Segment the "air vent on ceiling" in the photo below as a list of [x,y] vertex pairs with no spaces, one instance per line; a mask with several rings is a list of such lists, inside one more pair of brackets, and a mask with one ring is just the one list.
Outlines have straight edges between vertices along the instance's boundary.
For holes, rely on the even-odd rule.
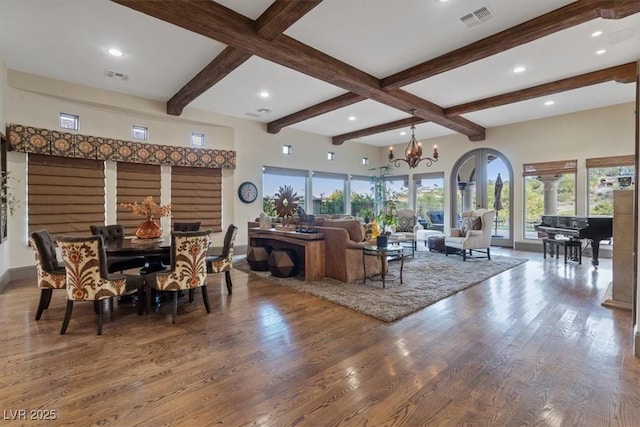
[[478,9],[459,18],[468,28],[470,28],[483,23],[493,18],[492,12],[486,6]]
[[271,111],[270,109],[266,108],[262,107],[264,108],[260,108],[256,110],[259,113],[270,113]]
[[106,70],[105,74],[107,77],[120,79],[124,81],[128,80],[129,79],[129,75],[122,73],[110,70]]

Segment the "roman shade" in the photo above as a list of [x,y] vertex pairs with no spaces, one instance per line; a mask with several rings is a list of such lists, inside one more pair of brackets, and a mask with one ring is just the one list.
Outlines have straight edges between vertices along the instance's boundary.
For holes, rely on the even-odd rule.
[[197,168],[173,166],[171,170],[171,188],[172,222],[188,222],[201,221],[201,229],[222,232],[222,198],[222,175],[220,169]]
[[564,161],[558,161],[535,163],[523,164],[523,176],[543,176],[562,175],[568,173],[576,173],[577,169],[577,160],[566,160]]
[[72,158],[66,158],[46,155],[28,154],[28,225],[30,234],[36,230],[45,229],[53,235],[68,234],[79,234],[90,235],[89,226],[93,224],[103,224],[105,220],[105,177],[103,161]]
[[126,235],[133,235],[136,229],[144,219],[143,217],[133,214],[130,209],[120,207],[120,203],[132,203],[136,202],[140,203],[148,196],[152,196],[157,203],[160,204],[161,186],[161,169],[160,165],[150,165],[131,163],[117,162],[117,191],[116,195],[117,201],[117,223],[123,225]]
[[635,166],[635,159],[634,155],[623,155],[621,156],[615,156],[594,158],[590,158],[586,159],[586,167],[589,168],[616,167],[625,166]]

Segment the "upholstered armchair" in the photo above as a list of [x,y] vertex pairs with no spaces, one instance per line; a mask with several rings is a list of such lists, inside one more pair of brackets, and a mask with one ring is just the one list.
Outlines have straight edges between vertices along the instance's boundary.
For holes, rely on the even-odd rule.
[[234,243],[238,228],[232,224],[226,230],[222,252],[220,255],[208,256],[206,260],[207,274],[224,272],[227,290],[230,296],[232,293],[232,284],[230,272],[233,267]]
[[[109,273],[118,272],[122,272],[125,270],[144,267],[146,264],[146,259],[141,256],[122,256],[120,257],[114,256],[108,258],[107,265],[107,269]],[[123,225],[119,224],[115,224],[111,225],[90,225],[91,235],[98,235],[102,236],[105,243],[121,241],[125,238]]]
[[[175,324],[177,312],[178,298],[179,291],[191,291],[201,286],[203,299],[206,311],[210,314],[210,308],[207,291],[206,281],[207,277],[206,264],[207,253],[210,241],[210,231],[179,232],[171,232],[171,266],[169,270],[157,272],[146,276],[146,283],[148,287],[160,292],[173,292],[172,322]],[[151,292],[146,292],[147,311],[151,313]]]
[[106,255],[102,235],[84,237],[58,237],[56,241],[61,250],[66,270],[67,307],[60,334],[65,334],[72,313],[74,301],[94,301],[98,314],[97,334],[101,335],[102,331],[104,300],[123,295],[132,290],[137,290],[139,314],[142,314],[142,294],[144,286],[144,278],[138,275],[108,274]]
[[480,252],[485,252],[490,261],[490,255],[491,235],[492,225],[496,214],[496,210],[479,209],[477,210],[462,212],[462,225],[460,229],[456,228],[451,228],[449,236],[445,237],[445,254],[448,255],[452,248],[460,251],[463,257],[463,261],[466,260],[466,253],[469,249],[469,256],[472,256],[472,250],[485,250]]
[[396,212],[396,216],[397,224],[391,236],[395,236],[403,238],[409,238],[414,240],[414,250],[416,246],[417,236],[417,231],[423,229],[422,225],[418,223],[415,209],[398,209]]
[[49,306],[53,289],[64,289],[66,286],[66,272],[64,266],[58,262],[55,245],[48,231],[46,230],[39,230],[30,234],[30,244],[34,251],[35,257],[37,276],[37,284],[41,291],[40,298],[36,313],[35,320],[39,320],[42,314]]

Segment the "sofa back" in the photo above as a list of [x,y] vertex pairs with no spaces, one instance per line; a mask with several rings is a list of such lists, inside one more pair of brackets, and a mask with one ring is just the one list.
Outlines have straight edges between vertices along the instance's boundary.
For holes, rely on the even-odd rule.
[[365,236],[364,228],[358,219],[345,219],[329,220],[325,219],[323,223],[319,226],[324,227],[340,228],[346,230],[349,236],[349,239],[356,242],[361,242],[364,240]]

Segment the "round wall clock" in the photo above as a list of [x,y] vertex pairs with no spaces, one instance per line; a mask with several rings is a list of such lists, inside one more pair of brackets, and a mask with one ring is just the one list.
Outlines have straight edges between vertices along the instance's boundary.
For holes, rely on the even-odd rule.
[[238,189],[238,195],[241,201],[245,203],[250,203],[254,202],[257,198],[258,194],[258,190],[255,184],[251,182],[243,182]]

